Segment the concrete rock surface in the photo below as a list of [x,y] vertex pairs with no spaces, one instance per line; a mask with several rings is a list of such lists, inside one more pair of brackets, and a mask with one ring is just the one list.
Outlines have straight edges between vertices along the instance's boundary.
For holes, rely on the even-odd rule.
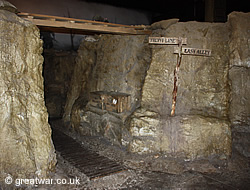
[[228,80],[229,67],[228,62],[229,57],[228,50],[229,33],[230,29],[227,24],[219,23],[208,23],[188,22],[173,24],[166,29],[159,29],[153,30],[152,36],[162,36],[187,38],[187,45],[182,46],[204,49],[209,49],[213,52],[211,57],[207,57],[187,55],[183,55],[180,68],[178,75],[178,87],[176,113],[174,117],[170,117],[172,103],[173,79],[173,75],[177,60],[177,55],[172,53],[175,51],[173,45],[152,45],[152,61],[143,85],[142,94],[141,108],[135,111],[132,116],[130,132],[134,139],[129,144],[129,148],[130,152],[147,153],[162,152],[168,155],[182,157],[189,159],[194,159],[213,155],[230,156],[231,152],[231,133],[229,120],[227,120],[229,108],[229,100],[230,90]]
[[[102,35],[93,40],[85,39],[78,51],[78,56],[70,92],[68,95],[69,98],[66,105],[64,120],[68,121],[71,114],[71,120],[73,128],[86,135],[91,135],[95,134],[103,135],[115,142],[121,143],[121,136],[124,130],[126,131],[124,124],[127,116],[131,114],[134,110],[140,106],[141,92],[142,85],[151,59],[151,52],[148,45],[146,36],[136,36]],[[93,92],[94,91],[110,91],[127,93],[131,95],[131,111],[113,117],[111,113],[103,112],[99,112],[96,110],[86,111],[86,105],[88,101],[89,92]]]
[[231,82],[231,94],[230,115],[230,119],[233,125],[241,125],[245,126],[246,125],[250,126],[250,76],[250,28],[249,24],[250,18],[250,13],[232,12],[228,17],[228,22],[231,27],[231,36],[229,44],[230,54],[230,62],[229,60],[230,65],[229,78]]
[[233,125],[246,125],[250,126],[250,95],[249,97],[250,91],[250,67],[233,66],[230,70],[229,73],[229,77],[231,80],[231,101],[229,115],[230,115],[230,119]]
[[[76,104],[77,99],[79,104],[79,106],[83,106],[83,108],[86,104],[86,100],[88,99],[88,93],[85,91],[89,76],[95,64],[96,60],[96,48],[98,40],[99,39],[97,39],[93,37],[89,39],[91,40],[86,40],[86,39],[82,42],[78,50],[78,55],[76,59],[76,62],[71,80],[69,90],[67,94],[67,98],[64,110],[63,118],[65,123],[70,123],[73,105]],[[82,99],[79,97],[83,97]],[[82,101],[80,100],[85,99]]]
[[181,157],[192,160],[197,158],[208,157],[212,155],[219,155],[223,157],[228,157],[231,153],[231,134],[230,125],[228,121],[215,118],[207,117],[196,115],[185,115],[161,118],[160,116],[154,118],[146,116],[138,117],[137,111],[132,117],[130,132],[134,138],[129,144],[129,151],[142,154],[145,153],[151,153],[160,152],[170,156]]
[[250,13],[237,12],[233,12],[228,15],[228,22],[230,25],[231,31],[231,35],[229,43],[230,51],[230,66],[239,66],[250,67],[250,52],[249,48],[250,44],[250,34],[249,29],[250,31],[249,21],[250,17]]
[[36,26],[18,17],[13,13],[4,10],[0,10],[0,73],[0,104],[1,106],[0,113],[0,182],[10,174],[14,179],[19,178],[46,177],[54,169],[56,160],[54,147],[51,138],[51,130],[48,121],[48,114],[44,102],[44,98],[42,70],[43,59],[41,55],[42,51],[42,43],[39,37],[39,31]]
[[58,51],[51,49],[47,50],[44,50],[44,79],[45,97],[45,101],[48,111],[50,118],[55,118],[62,117],[64,112],[64,108],[66,101],[68,90],[69,92],[70,83],[74,69],[75,64],[76,52],[72,51]]
[[152,36],[184,37],[187,38],[187,44],[183,47],[191,47],[212,50],[212,57],[202,57],[187,55],[183,55],[179,73],[178,74],[178,89],[176,111],[176,117],[169,117],[172,103],[173,77],[173,73],[176,63],[176,55],[173,54],[173,47],[169,45],[152,45],[152,61],[143,85],[142,94],[141,108],[136,110],[132,115],[130,132],[134,139],[129,144],[129,150],[133,152],[144,153],[162,152],[169,153],[173,156],[183,156],[189,159],[193,159],[203,157],[208,157],[212,155],[220,155],[221,158],[230,156],[231,152],[231,132],[230,125],[238,125],[238,127],[249,125],[250,108],[249,91],[250,78],[249,75],[249,27],[250,13],[233,12],[229,15],[227,23],[204,23],[192,22],[172,24],[165,29],[159,27],[154,30]]
[[166,29],[173,24],[177,23],[179,20],[180,19],[170,19],[168,20],[164,20],[157,22],[156,22],[151,25],[151,29],[155,30],[160,29]]
[[[176,115],[189,114],[198,114],[217,117],[227,117],[228,111],[229,101],[228,68],[228,48],[227,44],[229,39],[229,29],[226,24],[190,22],[178,23],[172,25],[166,30],[154,30],[152,36],[157,36],[180,37],[187,38],[187,45],[183,45],[184,47],[188,47],[204,49],[209,49],[213,52],[211,57],[183,55],[180,68],[178,75],[178,90],[176,110]],[[142,91],[142,100],[141,105],[145,109],[159,113],[161,115],[169,115],[171,111],[174,71],[177,60],[177,56],[174,52],[174,45],[152,45],[152,61],[145,80]]]
[[5,10],[13,13],[17,13],[18,11],[16,7],[12,4],[7,1],[3,0],[0,0],[0,10]]
[[[74,79],[71,84],[72,89],[68,95],[65,118],[67,122],[71,120],[72,127],[85,135],[100,135],[119,143],[131,152],[142,154],[161,153],[175,157],[184,157],[189,160],[217,155],[223,159],[231,155],[231,125],[241,125],[249,123],[249,44],[249,29],[248,25],[249,13],[242,13],[234,12],[229,15],[227,23],[208,23],[190,22],[182,23],[175,19],[154,23],[151,28],[153,29],[152,36],[182,37],[187,39],[187,45],[182,46],[203,49],[209,49],[213,52],[210,57],[187,55],[183,55],[178,76],[178,90],[175,117],[170,117],[174,76],[174,70],[176,66],[177,56],[174,52],[174,45],[148,45],[148,38],[144,36],[122,36],[102,35],[83,42],[78,53],[78,62],[75,68]],[[115,115],[108,112],[100,112],[96,110],[89,110],[86,106],[88,102],[88,97],[90,91],[117,91],[131,94],[131,113]],[[113,116],[121,122],[112,121]]]

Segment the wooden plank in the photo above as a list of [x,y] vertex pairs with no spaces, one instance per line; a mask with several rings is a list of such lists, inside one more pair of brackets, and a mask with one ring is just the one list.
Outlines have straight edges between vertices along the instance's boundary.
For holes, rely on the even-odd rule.
[[[128,94],[116,92],[107,92],[99,91],[97,92],[91,92],[89,104],[90,105],[94,107],[100,108],[100,109],[118,113],[121,113],[125,111],[129,111],[130,107],[130,105],[126,105],[129,103],[130,95]],[[101,105],[103,106],[100,106]]]
[[93,25],[76,23],[64,22],[58,21],[44,20],[36,19],[32,19],[26,18],[26,20],[28,20],[32,22],[36,25],[41,26],[53,27],[58,28],[65,28],[91,31],[95,31],[104,33],[108,33],[125,34],[137,34],[136,30],[135,30],[132,28],[111,27],[108,27],[100,25]]
[[73,34],[88,35],[93,35],[98,33],[98,32],[83,30],[74,29],[64,28],[49,27],[43,26],[37,26],[40,30],[41,31],[49,32],[58,33]]
[[103,24],[111,26],[117,26],[129,28],[143,28],[140,26],[136,26],[126,25],[111,23],[96,21],[87,20],[83,19],[70,18],[66,17],[53,16],[49,15],[45,15],[29,13],[18,13],[18,16],[22,17],[29,16],[37,17],[41,19],[43,18],[44,19],[54,19],[62,21],[63,20],[67,21],[71,21],[87,23]]
[[[175,45],[179,44],[179,38],[175,37],[149,37],[149,44],[162,44],[173,45],[171,44]],[[187,38],[181,38],[182,42],[182,44],[187,44]]]
[[[125,25],[110,23],[105,22],[93,21],[88,20],[71,18],[54,16],[37,14],[25,13],[19,13],[18,15],[23,18],[32,22],[38,26],[38,27],[42,27],[51,30],[49,31],[54,31],[54,28],[59,28],[70,29],[88,31],[100,33],[106,33],[125,34],[151,34],[151,31],[145,29],[145,26],[137,26]],[[64,30],[65,34],[70,32],[68,30]],[[74,24],[76,25],[67,25],[67,23]],[[87,25],[91,25],[91,27],[87,27]],[[48,22],[50,21],[54,21],[54,23],[52,22]],[[56,30],[59,31],[61,30]]]
[[[207,49],[191,48],[184,48],[184,46],[181,50],[181,54],[186,55],[190,55],[205,56],[211,56],[211,50]],[[177,48],[175,48],[174,53],[179,53],[179,49]]]

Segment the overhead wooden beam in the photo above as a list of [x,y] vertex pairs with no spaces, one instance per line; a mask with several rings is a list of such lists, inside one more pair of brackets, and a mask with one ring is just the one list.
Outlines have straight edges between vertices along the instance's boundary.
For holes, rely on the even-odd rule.
[[36,14],[24,13],[19,13],[18,15],[26,20],[30,21],[36,25],[42,30],[53,32],[68,33],[86,34],[87,33],[103,33],[118,34],[147,35],[151,34],[151,30],[148,30],[146,26],[137,26],[125,25],[110,23],[80,19],[62,17],[45,15]]

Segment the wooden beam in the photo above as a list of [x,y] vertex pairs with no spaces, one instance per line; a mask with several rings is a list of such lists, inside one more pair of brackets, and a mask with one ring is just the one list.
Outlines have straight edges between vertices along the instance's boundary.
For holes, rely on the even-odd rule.
[[122,34],[143,35],[147,35],[152,34],[150,30],[146,29],[146,26],[135,26],[125,25],[110,23],[94,21],[87,20],[62,17],[45,15],[36,14],[24,13],[19,13],[18,15],[23,18],[30,21],[36,25],[41,29],[43,30],[47,30],[52,32],[56,32],[60,31],[64,33],[76,33],[80,34],[80,33],[84,34],[89,33],[101,33]]

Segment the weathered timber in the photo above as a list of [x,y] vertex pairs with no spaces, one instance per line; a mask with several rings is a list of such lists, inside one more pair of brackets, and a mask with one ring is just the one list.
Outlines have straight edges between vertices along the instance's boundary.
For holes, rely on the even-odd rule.
[[[207,49],[191,48],[185,48],[187,47],[181,49],[181,54],[184,55],[190,55],[205,56],[211,56],[211,50]],[[179,49],[175,48],[174,53],[179,53],[180,51]]]
[[183,38],[171,37],[149,37],[149,44],[162,44],[169,45],[173,44],[174,45],[178,45],[180,42],[181,39],[182,43],[183,44],[187,44],[187,38]]
[[130,95],[125,93],[113,92],[95,91],[97,92],[91,92],[90,95],[90,100],[89,105],[100,109],[118,113],[121,113],[126,111],[130,111],[131,104],[130,101]]
[[127,34],[140,35],[144,34],[147,35],[151,34],[151,30],[146,29],[146,26],[137,26],[125,25],[110,23],[94,21],[87,20],[81,19],[70,18],[54,16],[26,13],[19,13],[18,16],[30,21],[34,24],[38,26],[40,30],[52,32],[68,33],[87,34],[100,33],[123,34]]

